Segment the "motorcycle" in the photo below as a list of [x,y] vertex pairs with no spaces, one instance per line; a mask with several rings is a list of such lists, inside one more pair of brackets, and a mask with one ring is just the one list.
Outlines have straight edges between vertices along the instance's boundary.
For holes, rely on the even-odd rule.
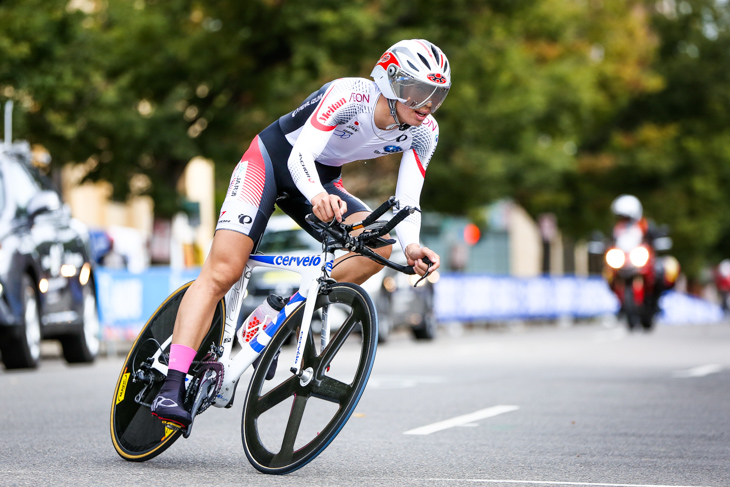
[[728,314],[730,309],[730,259],[724,259],[716,268],[714,272],[715,284],[721,300],[721,306],[724,313]]
[[651,238],[647,238],[644,230],[638,222],[624,222],[618,224],[614,230],[614,240],[605,253],[604,276],[620,303],[619,314],[625,317],[629,330],[643,328],[646,332],[653,329],[655,318],[659,311],[659,299],[663,292],[673,288],[679,273],[679,263],[673,256],[658,256],[657,252],[668,250],[672,247],[671,239],[666,235],[666,231],[658,232]]

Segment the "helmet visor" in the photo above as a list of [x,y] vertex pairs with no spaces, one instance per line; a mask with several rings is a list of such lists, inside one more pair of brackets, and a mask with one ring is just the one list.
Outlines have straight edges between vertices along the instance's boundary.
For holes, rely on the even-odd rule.
[[392,90],[396,96],[403,104],[412,109],[418,109],[430,102],[432,102],[431,111],[435,112],[443,102],[449,92],[450,86],[438,86],[418,80],[399,68],[396,68],[394,74],[389,76]]

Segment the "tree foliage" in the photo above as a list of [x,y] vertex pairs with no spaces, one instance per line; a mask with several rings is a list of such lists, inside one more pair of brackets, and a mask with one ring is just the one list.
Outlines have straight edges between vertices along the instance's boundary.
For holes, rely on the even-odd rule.
[[[730,242],[730,197],[725,189],[730,179],[730,138],[727,133],[730,102],[728,4],[714,0],[491,0],[335,1],[236,0],[5,0],[0,7],[0,96],[16,100],[15,133],[49,149],[57,166],[69,162],[85,165],[88,179],[111,181],[116,200],[144,192],[154,198],[158,215],[178,210],[176,183],[188,160],[198,154],[215,160],[219,195],[224,195],[230,172],[254,135],[330,79],[345,76],[368,76],[375,61],[389,45],[403,38],[422,37],[435,42],[449,55],[455,83],[447,100],[437,114],[442,136],[429,170],[422,200],[424,208],[462,214],[501,197],[514,198],[532,213],[555,212],[564,231],[577,239],[610,225],[609,202],[620,193],[634,193],[644,202],[647,215],[671,227],[683,265],[695,273],[705,261],[723,257]],[[398,159],[390,157],[347,167],[348,188],[365,197],[381,198],[393,192]]]

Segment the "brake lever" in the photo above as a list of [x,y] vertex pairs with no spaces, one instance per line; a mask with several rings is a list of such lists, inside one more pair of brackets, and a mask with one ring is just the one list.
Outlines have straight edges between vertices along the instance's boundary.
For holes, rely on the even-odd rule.
[[[414,285],[414,287],[416,287],[433,272],[430,269],[433,264],[428,257],[424,256],[421,260],[426,264],[429,266],[427,271],[426,272]],[[414,273],[415,271],[415,264],[414,267]]]

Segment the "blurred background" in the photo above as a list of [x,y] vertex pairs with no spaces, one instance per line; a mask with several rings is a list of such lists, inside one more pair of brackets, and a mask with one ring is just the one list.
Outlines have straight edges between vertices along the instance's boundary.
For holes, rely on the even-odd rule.
[[[726,0],[549,0],[309,1],[261,0],[209,2],[186,0],[7,0],[0,4],[0,102],[14,102],[6,123],[12,126],[11,140],[27,141],[33,166],[57,185],[73,217],[88,227],[104,341],[130,339],[169,292],[195,276],[208,250],[232,170],[254,135],[326,82],[344,76],[366,77],[385,49],[403,38],[427,38],[445,51],[453,67],[453,88],[437,115],[441,137],[427,174],[421,202],[424,211],[422,240],[442,256],[441,279],[435,282],[434,314],[441,324],[533,319],[562,321],[613,315],[619,304],[604,280],[604,255],[590,252],[591,243],[609,238],[614,221],[610,203],[620,194],[633,194],[642,202],[645,216],[667,228],[682,272],[660,319],[665,323],[722,321],[721,293],[714,278],[719,263],[730,255],[730,7]],[[376,205],[394,193],[399,156],[346,165],[343,177],[350,192]]]

